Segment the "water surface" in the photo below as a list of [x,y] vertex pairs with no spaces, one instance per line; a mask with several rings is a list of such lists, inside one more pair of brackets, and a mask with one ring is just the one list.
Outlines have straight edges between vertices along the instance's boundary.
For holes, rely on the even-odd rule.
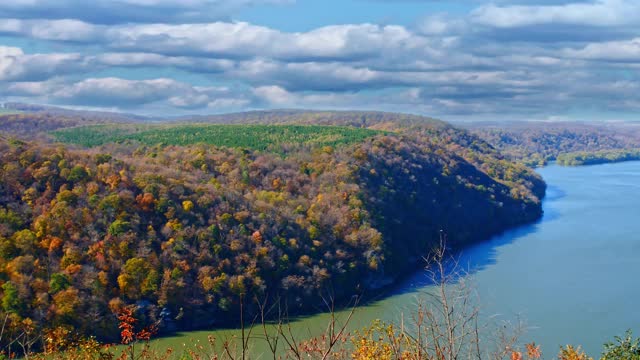
[[590,355],[597,357],[602,349],[602,344],[628,329],[632,329],[640,336],[640,312],[637,305],[640,294],[638,277],[640,273],[640,162],[620,163],[578,167],[549,166],[538,170],[549,186],[547,197],[543,203],[545,214],[541,222],[515,230],[493,239],[487,244],[468,249],[465,255],[472,261],[484,257],[489,259],[474,276],[483,302],[488,310],[509,315],[522,314],[530,327],[526,337],[542,344],[546,351],[556,353],[561,343],[581,344]]

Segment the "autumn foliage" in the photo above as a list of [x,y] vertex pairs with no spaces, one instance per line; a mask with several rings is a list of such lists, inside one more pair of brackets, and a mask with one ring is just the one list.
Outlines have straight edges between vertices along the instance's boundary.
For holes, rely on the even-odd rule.
[[[22,321],[28,319],[37,330],[69,325],[82,334],[110,342],[119,341],[118,310],[130,305],[139,306],[137,327],[158,324],[159,333],[236,324],[240,297],[282,299],[293,313],[313,311],[321,294],[330,288],[338,300],[383,286],[418,265],[420,256],[436,245],[441,230],[446,231],[454,248],[479,240],[504,229],[538,218],[541,214],[540,198],[544,193],[544,182],[530,170],[506,160],[487,144],[464,131],[440,124],[390,134],[374,131],[346,142],[334,143],[329,136],[324,142],[280,143],[279,148],[267,151],[194,144],[175,146],[140,144],[106,144],[100,148],[82,149],[10,139],[0,140],[0,311]],[[254,304],[244,310],[251,316],[259,311]],[[6,126],[18,127],[18,118]]]

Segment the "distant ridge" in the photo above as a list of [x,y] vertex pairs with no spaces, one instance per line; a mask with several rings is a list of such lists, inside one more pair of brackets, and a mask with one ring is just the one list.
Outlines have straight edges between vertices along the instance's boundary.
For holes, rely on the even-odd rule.
[[151,120],[152,118],[136,114],[115,112],[102,111],[84,110],[73,109],[48,105],[31,104],[15,102],[8,102],[3,104],[3,109],[31,113],[42,113],[65,116],[80,117],[91,120],[96,120],[117,122],[132,121],[140,121]]
[[[347,111],[288,109],[260,110],[226,113],[222,114],[152,117],[128,113],[71,109],[55,106],[11,102],[3,104],[4,110],[11,110],[24,114],[30,114],[55,118],[65,118],[67,126],[110,123],[199,123],[222,124],[254,124],[277,125],[291,124],[348,126],[381,130],[386,130],[418,126],[422,127],[445,128],[452,127],[449,123],[434,118],[412,114],[377,111]],[[7,116],[11,114],[0,114],[0,116]],[[66,126],[54,126],[57,128]]]
[[261,110],[223,114],[187,116],[171,119],[176,122],[199,122],[225,124],[299,124],[332,125],[350,126],[377,129],[387,129],[392,126],[401,126],[405,127],[425,125],[440,127],[450,127],[448,123],[440,120],[424,116],[409,114],[378,111],[339,111],[317,110],[278,109],[274,110]]

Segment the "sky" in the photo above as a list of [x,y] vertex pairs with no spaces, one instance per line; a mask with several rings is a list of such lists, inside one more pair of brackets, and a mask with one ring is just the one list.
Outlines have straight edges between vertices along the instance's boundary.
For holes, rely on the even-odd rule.
[[21,102],[161,116],[209,114],[261,109],[301,108],[305,109],[376,110],[421,114],[448,120],[640,120],[640,0],[196,0],[0,0],[0,102]]

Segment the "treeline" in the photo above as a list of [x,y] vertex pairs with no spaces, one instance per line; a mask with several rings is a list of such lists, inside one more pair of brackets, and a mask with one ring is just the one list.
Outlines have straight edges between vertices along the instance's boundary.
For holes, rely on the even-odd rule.
[[[442,229],[453,246],[460,246],[521,223],[534,220],[541,215],[540,197],[544,195],[545,183],[531,170],[503,159],[491,146],[460,129],[426,127],[406,133],[379,135],[339,147],[304,145],[285,157],[258,151],[201,145],[183,146],[132,146],[112,144],[89,150],[16,141],[0,140],[0,306],[12,324],[30,323],[35,328],[69,325],[107,341],[116,339],[118,331],[114,312],[128,304],[137,304],[144,315],[142,322],[160,322],[164,331],[199,328],[234,323],[241,297],[282,298],[293,313],[314,310],[320,295],[330,291],[339,299],[390,283],[437,243]],[[244,309],[249,315],[257,312],[255,306]]]
[[563,154],[559,155],[556,160],[559,165],[568,166],[573,166],[590,165],[607,163],[627,161],[640,160],[640,149],[631,149],[629,150],[609,150],[594,152],[578,152]]
[[45,133],[59,129],[82,125],[94,124],[98,122],[91,120],[78,117],[68,117],[46,113],[18,113],[16,114],[0,114],[0,133],[9,134],[23,138],[33,139],[35,137],[39,137],[44,138]]

